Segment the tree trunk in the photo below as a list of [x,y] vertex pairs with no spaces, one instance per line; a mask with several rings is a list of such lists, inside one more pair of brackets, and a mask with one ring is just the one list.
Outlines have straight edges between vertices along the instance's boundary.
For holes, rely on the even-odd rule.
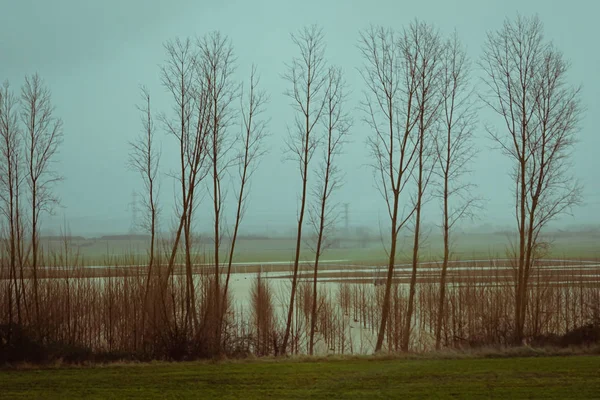
[[33,282],[34,290],[34,300],[35,320],[37,332],[41,335],[39,304],[38,279],[37,272],[38,253],[37,220],[37,212],[38,214],[37,201],[36,185],[35,180],[32,185],[32,232],[31,237],[32,259]]
[[385,291],[380,324],[377,340],[375,348],[375,352],[380,352],[382,348],[384,340],[387,321],[389,314],[391,290],[394,271],[398,231],[397,227],[398,207],[399,193],[394,193],[394,202],[391,233],[391,243],[389,255],[388,266]]
[[293,270],[292,284],[288,311],[286,323],[286,328],[281,349],[283,355],[287,350],[287,346],[289,339],[293,315],[295,297],[296,293],[298,269],[299,265],[300,251],[302,235],[302,227],[305,209],[307,185],[307,176],[308,160],[305,156],[304,167],[304,174],[303,174],[301,207],[298,221],[296,242],[296,246]]
[[[444,223],[443,221],[444,255],[440,283],[440,291],[438,303],[438,311],[435,336],[436,340],[436,350],[440,350],[441,346],[441,334],[444,317],[444,311],[446,287],[446,280],[449,257],[449,225],[448,202],[448,175],[450,155],[450,146],[448,149],[446,167],[446,172],[444,178]],[[450,139],[450,135],[448,135],[448,142]]]

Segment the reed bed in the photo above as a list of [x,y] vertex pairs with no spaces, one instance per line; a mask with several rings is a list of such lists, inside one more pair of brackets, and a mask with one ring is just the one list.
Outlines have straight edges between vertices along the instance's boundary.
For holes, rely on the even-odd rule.
[[[108,266],[99,273],[84,266],[74,254],[47,254],[42,258],[45,266],[38,275],[38,312],[34,307],[32,276],[25,265],[17,274],[11,273],[3,259],[0,271],[0,352],[0,360],[9,361],[21,358],[40,361],[59,358],[73,362],[97,359],[181,360],[221,356],[235,357],[280,355],[285,309],[284,301],[289,289],[284,275],[270,276],[269,272],[252,274],[248,301],[235,301],[242,294],[231,289],[225,300],[221,340],[216,344],[214,302],[216,295],[213,274],[202,268],[195,269],[197,322],[188,313],[185,276],[177,270],[166,280],[164,262],[159,256],[149,282],[143,260],[132,257],[105,260]],[[449,269],[442,327],[442,346],[448,349],[510,346],[514,326],[514,285],[510,265],[490,260],[476,263],[453,263]],[[556,346],[582,343],[566,343],[564,336],[583,327],[600,325],[600,273],[593,263],[555,262],[535,269],[531,278],[525,330],[526,344]],[[344,272],[323,270],[319,277],[315,347],[316,354],[371,354],[381,319],[383,289],[376,272],[368,273],[349,268]],[[416,308],[410,339],[411,351],[426,352],[434,349],[439,290],[439,271],[432,265],[421,268],[417,285]],[[303,276],[299,289],[288,354],[308,354],[313,286],[308,278]],[[390,352],[400,351],[408,292],[403,270],[398,268],[392,290],[392,303],[386,331],[384,350]]]

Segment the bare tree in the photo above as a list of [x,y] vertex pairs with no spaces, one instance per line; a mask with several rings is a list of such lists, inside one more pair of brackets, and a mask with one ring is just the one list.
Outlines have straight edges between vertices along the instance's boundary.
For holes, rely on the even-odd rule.
[[[169,260],[167,272],[164,278],[163,291],[164,298],[164,289],[172,272],[182,231],[187,219],[189,199],[189,192],[186,187],[189,180],[188,171],[189,167],[186,158],[190,144],[190,136],[192,120],[195,111],[194,92],[196,57],[189,37],[182,41],[178,38],[163,45],[167,54],[167,60],[161,68],[161,76],[163,85],[173,98],[173,116],[172,120],[165,115],[161,115],[162,121],[166,128],[167,132],[176,137],[179,147],[180,172],[173,176],[179,181],[181,189],[181,196],[179,208],[179,222]],[[187,322],[194,311],[190,313],[190,309],[194,303],[191,299],[189,276],[186,264],[186,311],[188,315]],[[184,239],[185,251],[189,251],[190,243]]]
[[485,72],[484,81],[489,90],[482,100],[503,119],[504,129],[500,131],[488,127],[489,133],[502,150],[515,163],[511,176],[515,184],[515,210],[518,234],[518,247],[516,256],[515,293],[515,321],[514,342],[520,344],[524,335],[524,327],[527,311],[529,278],[536,259],[540,256],[546,246],[540,240],[540,234],[548,222],[571,209],[581,201],[581,187],[569,173],[569,155],[578,132],[581,109],[579,97],[580,89],[569,85],[566,81],[568,66],[560,52],[544,39],[542,23],[537,16],[530,18],[518,16],[515,21],[506,20],[503,27],[498,31],[488,33],[481,64]]
[[25,82],[22,88],[21,102],[22,108],[22,118],[25,128],[24,132],[25,138],[27,173],[27,181],[29,188],[31,211],[31,245],[33,280],[35,319],[39,325],[40,318],[37,270],[38,266],[40,217],[43,212],[52,213],[58,199],[52,191],[53,186],[63,178],[53,169],[53,160],[62,141],[62,121],[54,116],[54,107],[51,102],[51,94],[39,75],[35,74],[25,78]]
[[452,242],[451,231],[455,224],[463,218],[471,217],[474,210],[478,205],[478,199],[473,193],[474,185],[468,181],[465,175],[469,173],[469,164],[475,153],[475,149],[473,145],[473,130],[476,123],[476,112],[473,101],[474,95],[474,88],[470,81],[470,62],[467,57],[465,50],[456,33],[445,44],[442,56],[441,88],[442,104],[441,131],[436,141],[437,168],[436,173],[442,182],[435,196],[440,198],[442,203],[442,227],[444,247],[435,333],[436,349],[440,350],[443,319],[445,311],[446,291],[446,280]]
[[433,172],[435,152],[433,147],[435,135],[435,128],[438,121],[441,98],[439,91],[440,85],[440,70],[442,43],[438,32],[433,26],[416,20],[410,26],[401,40],[401,45],[403,52],[409,60],[415,60],[417,80],[416,93],[416,106],[418,110],[418,121],[416,125],[418,137],[416,165],[416,185],[414,235],[411,278],[409,289],[409,294],[401,347],[402,351],[408,351],[412,327],[412,317],[414,310],[414,302],[421,235],[421,219],[422,207],[426,200],[425,194]]
[[414,205],[406,206],[404,214],[401,208],[402,195],[407,191],[406,187],[414,168],[414,162],[418,141],[415,137],[415,127],[418,122],[418,111],[416,98],[418,81],[416,59],[409,57],[399,44],[399,38],[392,30],[373,26],[360,34],[359,48],[364,60],[361,74],[367,87],[363,104],[364,119],[373,132],[372,136],[367,139],[374,162],[373,167],[377,188],[385,201],[390,222],[390,247],[388,251],[388,266],[385,291],[382,306],[382,313],[375,350],[377,352],[382,349],[390,307],[390,297],[396,257],[398,236],[401,229],[416,211]]
[[133,170],[139,173],[142,178],[144,188],[143,197],[144,208],[146,212],[143,221],[143,229],[150,233],[150,245],[148,265],[146,281],[143,298],[142,323],[141,329],[144,333],[145,320],[148,306],[147,304],[148,294],[151,282],[155,257],[157,216],[159,212],[158,203],[158,194],[159,190],[158,175],[158,171],[160,160],[160,151],[157,147],[155,141],[155,131],[154,122],[151,111],[150,95],[146,88],[142,87],[141,92],[143,103],[138,109],[142,115],[141,121],[143,129],[143,133],[137,137],[134,141],[130,142],[129,167]]
[[174,175],[181,185],[181,196],[178,214],[179,221],[169,259],[167,272],[163,280],[163,294],[169,278],[172,274],[182,232],[184,237],[186,284],[186,325],[198,330],[199,324],[196,306],[195,286],[193,279],[191,256],[192,241],[191,230],[196,188],[207,174],[205,162],[207,153],[211,110],[210,92],[202,74],[198,51],[189,38],[184,40],[177,39],[166,43],[167,60],[161,71],[163,85],[171,95],[173,100],[173,118],[162,115],[162,120],[168,132],[176,138],[179,146],[180,171]]
[[313,131],[321,119],[326,104],[324,92],[327,80],[327,72],[325,64],[325,48],[324,35],[322,29],[315,25],[302,28],[299,33],[291,35],[292,40],[300,52],[300,57],[295,57],[288,66],[284,77],[293,87],[284,93],[292,100],[292,105],[296,114],[294,124],[289,130],[289,136],[287,144],[292,159],[298,163],[302,186],[298,219],[291,291],[284,337],[281,352],[286,353],[290,334],[294,310],[302,237],[302,231],[307,200],[307,188],[309,164],[313,156],[318,143],[318,137]]
[[227,272],[221,304],[225,304],[227,295],[238,232],[246,210],[246,205],[250,180],[258,165],[259,160],[265,153],[264,140],[266,136],[268,120],[260,118],[269,99],[267,93],[259,88],[260,80],[255,66],[252,66],[249,84],[249,89],[247,95],[245,94],[243,84],[241,88],[240,103],[242,132],[237,141],[243,145],[237,156],[238,163],[239,183],[235,221],[227,261]]
[[[22,322],[21,307],[21,298],[23,294],[19,288],[17,266],[19,261],[18,252],[19,243],[18,238],[19,223],[18,218],[19,213],[18,190],[22,180],[18,173],[22,157],[21,134],[18,123],[18,101],[10,88],[9,83],[5,82],[0,90],[0,212],[7,227],[7,245],[9,276],[8,294],[9,304],[8,310],[10,323],[13,323],[13,308],[12,304],[13,298],[16,303],[17,322],[20,326]],[[14,298],[12,291],[14,289]]]
[[208,99],[211,109],[207,148],[207,155],[212,186],[210,190],[212,199],[213,211],[214,243],[214,284],[215,308],[214,313],[215,343],[217,351],[220,351],[221,325],[222,317],[221,296],[220,277],[221,271],[220,254],[223,231],[223,206],[226,195],[223,189],[224,176],[236,160],[230,153],[234,143],[228,132],[234,117],[232,104],[238,95],[238,84],[234,81],[232,76],[235,71],[235,58],[230,40],[219,32],[215,31],[205,36],[198,42],[200,78],[204,80],[208,93]]
[[313,278],[309,349],[309,354],[313,356],[314,344],[314,338],[317,316],[317,294],[318,270],[320,257],[330,244],[327,240],[332,233],[337,218],[330,200],[331,196],[341,183],[340,171],[335,162],[351,126],[350,116],[344,110],[344,104],[346,100],[346,85],[340,68],[330,67],[328,72],[325,97],[325,106],[323,123],[326,134],[324,141],[325,146],[322,163],[317,174],[317,185],[315,189],[315,196],[318,200],[310,211],[310,218],[316,233],[316,242]]

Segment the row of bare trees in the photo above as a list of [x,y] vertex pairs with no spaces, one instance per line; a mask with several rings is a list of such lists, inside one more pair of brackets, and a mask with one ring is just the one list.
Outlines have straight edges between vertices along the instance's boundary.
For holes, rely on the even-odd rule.
[[[470,62],[456,34],[445,40],[434,26],[418,21],[399,31],[374,26],[362,32],[359,46],[365,62],[361,72],[367,88],[363,105],[365,120],[372,130],[369,140],[378,187],[386,203],[390,221],[389,261],[382,315],[376,350],[381,350],[384,340],[400,230],[410,223],[414,234],[412,253],[412,271],[402,337],[402,351],[409,349],[421,235],[422,206],[433,197],[439,198],[442,205],[442,229],[444,240],[444,252],[441,273],[436,343],[439,349],[448,264],[451,254],[451,229],[459,220],[470,215],[479,203],[468,180],[469,163],[474,153],[472,138],[476,123],[475,87],[470,82]],[[501,116],[501,129],[488,124],[488,132],[504,153],[515,163],[511,176],[515,184],[515,205],[518,237],[513,256],[515,260],[515,343],[521,343],[528,300],[529,280],[536,261],[546,254],[547,246],[539,238],[546,223],[575,206],[581,200],[581,188],[569,174],[569,153],[574,142],[580,116],[579,89],[569,85],[566,80],[568,65],[561,52],[543,37],[542,25],[537,17],[519,17],[514,21],[506,21],[502,29],[488,34],[483,56],[479,64],[484,72],[483,83],[487,90],[480,95],[482,103]]]
[[[7,81],[0,89],[0,223],[2,242],[1,272],[8,268],[9,284],[7,288],[10,303],[6,310],[9,314],[7,320],[9,325],[26,323],[39,327],[41,319],[46,317],[40,313],[40,297],[38,285],[38,270],[43,264],[39,239],[40,219],[44,213],[52,213],[59,200],[53,191],[55,184],[62,179],[53,166],[62,140],[62,121],[55,114],[50,91],[39,76],[36,74],[25,77],[20,96],[16,95]],[[33,278],[31,284],[24,281],[24,270],[31,270]],[[42,340],[44,332],[38,332]],[[32,296],[25,295],[29,289]]]
[[[580,202],[581,189],[569,173],[569,153],[577,135],[580,115],[579,90],[567,82],[568,65],[561,52],[545,39],[539,19],[520,17],[489,33],[480,63],[485,91],[475,91],[472,64],[456,33],[446,38],[432,25],[417,20],[400,30],[373,26],[361,32],[358,47],[364,63],[359,70],[365,84],[360,110],[369,132],[368,141],[376,185],[384,200],[390,221],[386,283],[377,300],[375,352],[390,347],[390,332],[394,332],[394,347],[408,351],[424,315],[416,316],[424,292],[419,288],[420,249],[425,239],[421,224],[426,204],[436,199],[440,206],[444,249],[436,295],[427,297],[438,309],[429,315],[437,349],[447,342],[447,277],[451,272],[453,229],[462,219],[472,216],[480,203],[468,178],[479,103],[500,115],[501,125],[487,125],[489,134],[512,161],[518,238],[513,248],[514,280],[513,344],[523,340],[536,262],[548,251],[540,236],[548,222]],[[165,44],[166,59],[160,70],[162,84],[171,102],[170,110],[154,111],[150,92],[142,87],[141,134],[130,143],[129,166],[142,177],[145,214],[143,226],[150,234],[149,258],[141,291],[130,294],[141,298],[141,325],[134,323],[142,345],[156,340],[203,347],[202,355],[219,355],[231,340],[231,315],[235,315],[229,290],[238,232],[245,214],[251,179],[264,152],[269,120],[263,117],[269,96],[260,88],[259,74],[253,65],[247,83],[237,79],[236,59],[231,41],[217,31],[198,38],[176,39]],[[253,293],[255,306],[264,305],[266,310],[254,310],[263,354],[273,347],[278,354],[298,348],[298,332],[306,328],[307,352],[313,355],[319,334],[323,312],[333,309],[319,296],[318,276],[320,259],[332,240],[337,216],[333,195],[344,179],[337,162],[353,122],[347,107],[348,88],[341,69],[327,62],[324,31],[314,24],[290,36],[298,53],[285,68],[286,94],[294,113],[286,141],[288,158],[297,164],[300,184],[296,239],[290,291],[282,331],[276,335],[268,285],[259,279]],[[51,188],[60,178],[51,167],[62,137],[62,122],[54,116],[50,93],[37,75],[27,78],[18,99],[5,83],[0,94],[0,195],[3,233],[2,274],[8,270],[5,298],[9,302],[7,322],[42,327],[38,270],[44,263],[39,243],[40,215],[51,211],[58,201]],[[178,186],[171,239],[158,241],[158,228],[161,149],[155,132],[164,130],[178,148],[178,167],[169,173]],[[197,252],[196,221],[203,198],[212,212],[211,273],[197,270],[204,255]],[[412,230],[411,269],[406,295],[397,287],[396,262],[401,231]],[[310,242],[314,256],[311,284],[304,287],[299,273],[303,243]],[[228,223],[224,207],[230,190],[235,197],[234,221]],[[308,224],[314,235],[304,232]]]
[[[384,198],[390,220],[387,278],[375,351],[381,350],[384,344],[400,233],[404,228],[413,230],[411,277],[404,311],[401,350],[408,351],[411,337],[422,234],[423,206],[435,198],[441,204],[444,251],[441,266],[435,347],[440,348],[448,269],[452,256],[452,229],[461,219],[471,217],[480,204],[469,180],[469,164],[475,153],[472,141],[477,124],[478,103],[485,105],[502,116],[504,129],[487,128],[492,138],[516,164],[513,172],[518,239],[515,249],[515,343],[522,341],[529,280],[535,260],[543,256],[546,248],[539,236],[546,223],[580,202],[580,188],[568,174],[568,157],[580,117],[579,90],[566,84],[568,66],[560,52],[544,39],[540,19],[518,17],[515,22],[507,21],[501,30],[489,33],[479,65],[484,72],[483,83],[488,90],[478,93],[472,81],[472,65],[456,33],[446,38],[432,25],[416,20],[400,31],[374,26],[360,32],[359,49],[364,61],[360,71],[366,87],[361,107],[364,121],[372,132],[368,139],[378,191]],[[168,61],[162,69],[163,82],[174,101],[173,115],[161,114],[161,122],[179,143],[181,170],[175,175],[181,184],[178,227],[163,282],[172,275],[182,232],[183,237],[186,290],[185,329],[199,330],[193,274],[192,234],[193,216],[199,197],[197,188],[207,178],[210,182],[205,188],[212,201],[214,229],[214,341],[218,347],[238,228],[243,216],[245,192],[255,161],[262,152],[261,142],[265,130],[264,120],[253,126],[255,114],[262,112],[266,96],[256,88],[256,72],[252,70],[249,100],[237,111],[233,106],[235,99],[242,98],[239,84],[233,79],[235,61],[230,40],[214,32],[194,42],[190,40],[167,42]],[[281,351],[287,351],[293,326],[299,271],[307,210],[314,233],[314,250],[309,351],[313,353],[317,306],[319,259],[328,245],[336,217],[332,194],[342,181],[336,162],[352,122],[345,109],[347,91],[341,68],[328,65],[323,30],[314,24],[291,36],[298,53],[287,66],[284,76],[290,87],[285,91],[296,116],[288,128],[288,157],[298,165],[300,188],[295,251],[293,261],[291,287]],[[225,175],[234,164],[240,167],[237,210],[226,261],[220,260],[225,231],[223,213]],[[145,157],[137,157],[137,169],[143,173],[147,191],[152,192],[155,164],[150,158],[150,129],[146,129],[145,145],[133,148]],[[229,127],[237,123],[242,125],[243,137],[232,137]],[[153,221],[156,206],[150,201],[147,207]],[[220,281],[224,265],[226,273],[224,289]],[[151,126],[149,112],[143,126]],[[234,156],[236,145],[243,150]]]
[[[269,97],[260,87],[260,80],[256,67],[252,68],[247,86],[235,80],[236,60],[230,40],[216,31],[201,38],[169,41],[164,45],[168,57],[161,69],[163,87],[170,94],[173,106],[171,111],[158,114],[161,124],[169,135],[175,139],[179,149],[179,170],[170,174],[182,188],[175,212],[177,216],[176,227],[167,264],[166,271],[153,271],[157,211],[157,176],[160,155],[154,136],[154,125],[150,104],[150,94],[143,88],[144,107],[139,108],[142,112],[143,134],[130,144],[131,148],[130,166],[141,174],[144,184],[145,209],[148,216],[145,228],[150,232],[151,241],[146,289],[147,294],[153,274],[157,276],[157,284],[161,293],[162,325],[174,335],[178,332],[207,342],[211,352],[219,353],[227,302],[231,270],[239,228],[245,213],[250,180],[265,149],[263,142],[267,132],[267,120],[261,117]],[[194,267],[200,256],[194,253],[194,218],[200,202],[206,193],[210,197],[213,214],[213,271],[210,290],[211,306],[201,315],[196,307],[198,281]],[[164,299],[169,279],[173,280],[176,264],[183,258],[185,281],[185,305],[182,318],[178,310],[167,311]],[[228,178],[235,167],[238,171],[235,217],[231,231],[226,224],[223,208],[227,194]],[[224,251],[224,243],[228,243],[225,261],[219,258]],[[229,240],[224,242],[224,235],[231,233]],[[240,134],[233,132],[236,126],[240,127]],[[225,282],[220,282],[225,271]],[[177,257],[181,249],[183,256]]]
[[[259,118],[269,97],[260,88],[256,67],[252,68],[248,92],[233,79],[235,60],[230,42],[217,31],[193,42],[190,38],[166,43],[167,61],[162,70],[163,85],[172,96],[174,107],[170,117],[162,113],[160,118],[167,131],[177,139],[180,152],[181,171],[173,174],[181,185],[180,203],[177,210],[179,220],[163,282],[172,277],[182,234],[186,282],[186,304],[183,330],[200,331],[200,321],[195,307],[196,299],[193,268],[192,245],[193,214],[197,205],[198,191],[204,189],[212,200],[214,231],[213,261],[214,309],[204,317],[203,325],[211,321],[215,349],[220,349],[221,332],[238,230],[244,214],[249,182],[259,158],[266,150],[262,142],[266,133],[266,120]],[[290,132],[288,144],[291,157],[298,161],[302,184],[302,191],[288,320],[283,338],[282,352],[287,348],[294,312],[304,217],[310,190],[308,180],[311,159],[318,149],[322,160],[316,171],[316,182],[312,190],[315,200],[308,211],[316,234],[311,326],[313,338],[317,311],[317,278],[319,258],[329,244],[328,240],[335,221],[331,195],[340,184],[340,172],[334,162],[348,133],[351,121],[343,109],[346,98],[346,85],[340,68],[326,65],[324,57],[324,37],[321,28],[312,26],[291,37],[302,55],[293,60],[285,77],[293,87],[285,93],[291,98],[298,115]],[[130,164],[143,177],[148,219],[146,227],[151,233],[148,282],[151,278],[156,224],[156,177],[159,156],[155,148],[149,93],[143,90],[145,106],[141,108],[143,115],[143,134],[133,143]],[[236,213],[225,261],[221,260],[223,236],[228,230],[224,225],[225,175],[237,165],[239,173]],[[231,135],[231,125],[241,125],[242,135]],[[239,110],[233,106],[238,97],[241,102]],[[199,189],[205,178],[211,182]],[[223,271],[225,275],[224,288],[221,283]]]
[[[288,64],[284,78],[291,87],[284,92],[290,100],[294,111],[294,123],[288,127],[287,149],[290,159],[298,165],[301,181],[301,189],[290,297],[282,346],[283,353],[287,350],[293,323],[294,310],[299,281],[298,275],[303,237],[304,218],[308,207],[310,224],[315,234],[311,305],[309,354],[313,354],[315,329],[317,317],[318,270],[320,257],[330,244],[336,220],[335,206],[331,201],[332,194],[340,186],[342,177],[336,162],[350,129],[352,122],[345,108],[347,89],[341,68],[327,64],[325,53],[325,38],[322,29],[315,24],[302,29],[291,37],[299,55]],[[311,162],[316,154],[319,159],[318,166],[314,167]],[[308,178],[315,174],[314,183],[311,191],[309,185],[313,180]]]
[[[468,190],[469,184],[461,180],[465,173],[472,154],[471,139],[475,123],[469,76],[469,62],[456,34],[445,40],[433,26],[416,20],[406,28],[398,32],[380,27],[373,27],[361,33],[360,49],[365,61],[361,73],[367,87],[363,103],[364,119],[374,133],[369,138],[377,186],[385,201],[391,223],[388,266],[382,315],[375,351],[381,350],[384,342],[390,302],[399,234],[409,223],[413,224],[412,270],[402,336],[402,350],[408,350],[413,324],[414,303],[418,270],[422,212],[424,204],[434,196],[441,199],[443,214],[442,227],[444,238],[444,256],[442,266],[439,307],[444,307],[445,281],[450,255],[450,229],[459,219],[469,214],[476,202]],[[438,186],[432,187],[436,175],[440,178]]]
[[[157,271],[164,291],[166,283],[173,276],[182,235],[186,286],[184,325],[176,328],[193,336],[202,330],[211,329],[212,346],[218,353],[238,230],[244,215],[249,182],[259,158],[265,151],[266,120],[260,116],[269,97],[259,87],[257,68],[252,68],[248,90],[234,80],[235,60],[231,43],[217,31],[195,41],[190,39],[173,41],[166,44],[167,60],[161,70],[163,85],[172,96],[173,108],[171,113],[160,113],[160,119],[166,131],[176,139],[179,146],[180,171],[172,174],[182,187],[176,212],[178,219],[166,272]],[[324,54],[324,36],[320,28],[311,25],[292,37],[301,54],[290,63],[285,77],[292,87],[286,94],[292,100],[297,116],[290,132],[288,144],[290,157],[298,162],[302,184],[297,240],[288,317],[281,350],[286,352],[292,326],[305,211],[309,211],[309,217],[316,234],[311,325],[311,338],[314,334],[317,315],[317,279],[319,258],[328,246],[335,220],[335,208],[330,199],[341,182],[340,172],[335,163],[352,122],[344,109],[346,98],[346,85],[340,68],[326,65]],[[143,134],[131,144],[130,164],[143,178],[148,219],[145,227],[150,233],[151,239],[146,294],[152,277],[156,233],[158,153],[154,141],[154,128],[148,92],[142,88],[144,103],[142,110]],[[193,230],[194,212],[202,195],[200,191],[209,195],[213,214],[213,304],[207,315],[199,316],[196,307],[196,287],[194,281]],[[226,194],[226,175],[237,165],[238,172],[235,219],[231,231],[225,224],[223,208]],[[315,169],[315,182],[311,190],[308,177],[312,167],[311,159],[318,152],[321,162]],[[223,251],[224,234],[229,234],[229,248]],[[241,126],[241,135],[233,135],[231,127]],[[315,200],[306,207],[311,191]],[[240,100],[239,108],[235,107],[236,99]],[[165,320],[167,310],[162,306]],[[225,283],[220,283],[225,272]],[[226,260],[219,259],[224,252]]]

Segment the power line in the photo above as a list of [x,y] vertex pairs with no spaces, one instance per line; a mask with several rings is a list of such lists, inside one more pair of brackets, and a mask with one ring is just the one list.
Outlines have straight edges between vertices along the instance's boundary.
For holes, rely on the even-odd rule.
[[128,205],[128,207],[131,211],[131,218],[129,232],[130,234],[134,234],[137,232],[138,228],[138,199],[137,197],[138,195],[136,191],[132,191],[132,199],[131,201]]
[[349,231],[349,203],[344,203],[345,215],[345,230],[347,234]]

